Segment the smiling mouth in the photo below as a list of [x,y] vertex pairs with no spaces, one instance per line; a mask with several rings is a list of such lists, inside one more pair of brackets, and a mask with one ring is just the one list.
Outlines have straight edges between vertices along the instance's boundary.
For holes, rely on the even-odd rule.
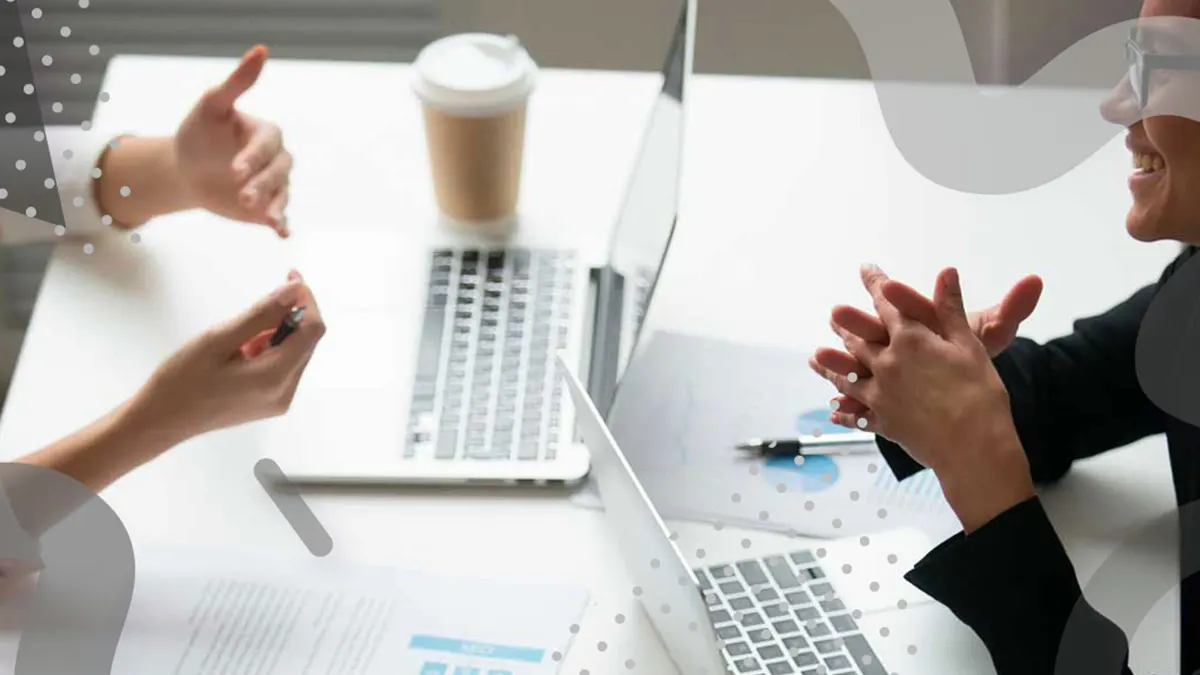
[[1142,153],[1134,153],[1133,158],[1133,167],[1137,170],[1134,174],[1144,175],[1153,174],[1163,170],[1165,167],[1165,162],[1161,156],[1156,154]]

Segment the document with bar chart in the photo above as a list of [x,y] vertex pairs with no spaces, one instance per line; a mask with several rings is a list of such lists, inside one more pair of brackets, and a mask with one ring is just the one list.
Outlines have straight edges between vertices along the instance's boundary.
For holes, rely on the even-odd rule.
[[890,471],[877,471],[872,487],[871,496],[873,501],[890,507],[921,512],[937,513],[949,509],[940,485],[932,471],[924,471],[902,482],[898,482]]

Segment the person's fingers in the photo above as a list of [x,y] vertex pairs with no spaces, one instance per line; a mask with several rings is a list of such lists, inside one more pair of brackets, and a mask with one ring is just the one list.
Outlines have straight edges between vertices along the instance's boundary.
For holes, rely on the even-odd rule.
[[850,355],[869,370],[872,364],[884,347],[878,344],[865,341],[857,335],[848,331],[831,321],[831,329],[842,339],[843,343]]
[[860,378],[856,372],[842,373],[826,365],[815,356],[809,360],[810,368],[820,376],[830,382],[839,393],[857,400],[866,402],[867,397],[864,384],[869,378]]
[[858,361],[848,354],[824,347],[816,353],[809,363],[810,367],[820,376],[833,384],[840,394],[831,400],[831,421],[842,426],[863,430],[871,430],[875,417],[868,404],[863,401],[869,397],[867,385],[870,373],[860,374],[865,370]]
[[842,328],[861,337],[864,341],[884,345],[888,344],[889,340],[887,328],[879,318],[854,307],[843,305],[839,305],[832,310],[832,321]]
[[222,354],[232,357],[238,355],[242,346],[262,332],[275,330],[304,294],[302,281],[290,278],[287,283],[258,302],[239,316],[213,330],[211,346]]
[[907,318],[922,324],[931,330],[940,334],[942,330],[936,308],[933,301],[906,284],[893,280],[887,280],[881,286],[881,294],[900,314]]
[[273,330],[265,330],[260,333],[249,341],[242,345],[240,352],[241,356],[245,359],[252,359],[258,357],[268,348],[270,339],[275,331]]
[[1043,290],[1044,285],[1039,276],[1031,275],[1019,281],[1004,297],[998,307],[995,319],[1005,325],[1015,328],[1022,322],[1029,318],[1036,308]]
[[[306,313],[306,318],[311,317],[317,321],[323,322],[323,318],[319,306],[315,297],[310,288],[305,285],[304,290],[305,295],[304,301],[307,308]],[[288,276],[289,280],[297,280],[303,283],[303,278],[299,271],[294,269],[290,271]]]
[[287,339],[282,345],[273,348],[268,346],[269,353],[263,356],[254,364],[253,375],[261,385],[261,390],[268,392],[272,398],[269,402],[270,407],[282,414],[289,409],[305,372],[315,352],[320,336],[313,337],[313,326],[306,326],[304,338],[300,336],[298,331]]
[[315,353],[315,343],[314,346],[300,356],[299,361],[291,372],[287,381],[286,394],[289,404],[292,397],[295,393],[312,358]]
[[849,376],[853,374],[853,380],[857,381],[870,377],[871,371],[861,361],[850,354],[839,350],[828,348],[820,348],[814,354],[812,358],[818,365],[842,375]]
[[249,384],[266,397],[260,401],[265,409],[275,414],[284,414],[290,407],[304,373],[325,330],[319,307],[310,289],[303,285],[303,278],[294,270],[289,273],[289,282],[301,284],[302,292],[296,302],[298,306],[304,307],[305,313],[295,331],[277,346],[271,347],[269,341],[275,330],[266,336],[267,345],[245,364],[243,373]]
[[934,300],[940,322],[943,327],[946,337],[952,339],[968,337],[975,338],[970,326],[964,305],[958,272],[955,268],[946,268],[938,276],[935,289]]
[[281,237],[286,238],[290,236],[290,231],[286,211],[290,198],[290,188],[286,183],[273,198],[270,205],[267,210],[267,222],[276,232]]
[[878,433],[873,413],[869,411],[859,414],[855,414],[839,411],[833,411],[830,416],[830,421],[835,424],[848,428],[874,433]]
[[303,279],[297,271],[293,270],[289,275],[289,280],[302,284],[302,290],[298,305],[305,307],[305,313],[298,327],[284,342],[273,350],[278,354],[278,360],[286,364],[297,364],[306,363],[306,357],[316,346],[325,333],[325,324],[315,297],[310,289],[303,283]]
[[[284,154],[284,146],[282,130],[277,124],[254,120],[250,123],[251,129],[250,134],[245,144],[234,157],[230,165],[234,178],[246,188],[251,187],[255,179],[270,167],[274,161]],[[248,194],[244,188],[241,196],[244,205]],[[287,167],[290,172],[291,160],[290,154],[287,159]],[[283,174],[286,178],[287,171]]]
[[205,105],[209,113],[222,116],[231,114],[238,99],[257,82],[267,60],[267,47],[260,45],[248,50],[233,72],[219,85],[210,90],[205,96]]
[[905,319],[890,301],[885,298],[882,291],[885,283],[890,279],[877,265],[867,264],[861,267],[860,272],[862,282],[872,299],[873,304],[880,319],[889,330],[889,335],[904,324]]
[[854,398],[842,395],[833,398],[830,403],[832,410],[851,415],[860,415],[864,413],[869,409],[866,405]]
[[239,196],[243,206],[248,209],[265,211],[277,194],[288,182],[292,165],[292,156],[286,151],[278,154],[245,183]]
[[281,360],[293,364],[299,363],[313,350],[324,335],[326,329],[323,321],[316,312],[308,315],[306,306],[306,314],[295,331],[279,346],[275,348]]
[[[325,331],[325,327],[312,293],[306,289],[305,296],[299,301],[305,308],[305,314],[296,330],[278,346],[270,347],[261,355],[247,364],[245,372],[252,386],[267,395],[264,405],[277,414],[284,414],[290,407],[304,373]],[[296,274],[295,279],[300,282],[300,277]]]

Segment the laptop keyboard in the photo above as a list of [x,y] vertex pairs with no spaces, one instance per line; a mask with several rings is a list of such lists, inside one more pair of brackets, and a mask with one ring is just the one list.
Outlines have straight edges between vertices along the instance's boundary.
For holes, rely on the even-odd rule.
[[566,347],[575,269],[574,253],[570,251],[512,249],[504,250],[437,250],[433,254],[404,454],[404,459],[477,460],[546,460],[555,458],[561,425],[562,384],[555,376],[555,352]]
[[786,556],[772,556],[695,570],[731,673],[774,675],[888,675],[855,622],[852,612],[838,598],[813,554],[808,551],[798,551]]

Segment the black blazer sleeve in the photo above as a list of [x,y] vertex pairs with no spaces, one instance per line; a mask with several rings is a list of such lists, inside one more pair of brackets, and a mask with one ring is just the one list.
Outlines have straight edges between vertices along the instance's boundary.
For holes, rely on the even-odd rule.
[[977,634],[988,649],[998,675],[1132,675],[1128,665],[1128,639],[1121,629],[1090,606],[1085,600],[1072,565],[1038,499],[1033,498],[1005,512],[970,535],[959,534],[937,547],[905,576],[915,586],[944,605]]

